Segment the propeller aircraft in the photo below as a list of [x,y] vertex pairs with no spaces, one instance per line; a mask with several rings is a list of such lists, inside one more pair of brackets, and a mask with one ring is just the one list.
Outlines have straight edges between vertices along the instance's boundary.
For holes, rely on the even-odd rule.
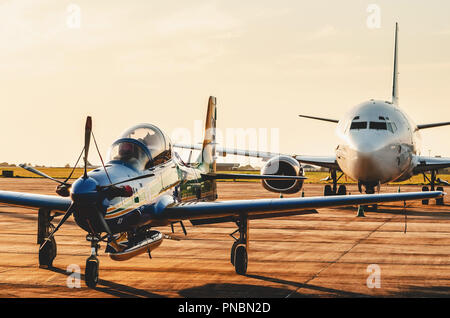
[[[289,176],[222,174],[216,172],[215,152],[216,116],[216,98],[210,96],[207,111],[204,140],[199,158],[193,164],[186,164],[172,148],[172,144],[168,136],[156,126],[149,124],[139,124],[127,130],[111,145],[106,165],[98,149],[92,129],[92,120],[89,116],[86,121],[84,146],[77,163],[84,153],[84,174],[72,184],[68,182],[72,174],[64,181],[57,180],[31,167],[20,165],[25,169],[58,183],[56,191],[58,195],[44,195],[6,191],[0,191],[0,202],[10,205],[38,208],[38,221],[37,242],[39,246],[39,267],[52,267],[57,251],[55,234],[72,215],[77,225],[87,233],[86,240],[90,243],[91,251],[85,265],[85,282],[88,287],[95,288],[99,280],[99,242],[107,242],[105,251],[114,261],[125,261],[146,252],[150,253],[161,244],[165,236],[153,228],[180,223],[185,233],[183,221],[188,220],[194,225],[224,222],[236,222],[237,230],[231,234],[235,241],[231,248],[231,261],[237,274],[243,275],[247,272],[248,256],[249,224],[250,219],[317,213],[316,208],[333,207],[435,198],[444,196],[441,191],[418,192],[387,194],[274,199],[215,201],[218,197],[216,179],[231,179],[291,180],[302,181],[304,176]],[[88,172],[88,156],[92,136],[103,166]],[[57,217],[63,215],[56,227],[51,222]]]

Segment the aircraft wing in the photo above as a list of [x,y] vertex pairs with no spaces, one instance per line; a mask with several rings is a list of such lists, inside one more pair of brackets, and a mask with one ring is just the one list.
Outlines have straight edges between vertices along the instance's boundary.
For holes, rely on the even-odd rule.
[[416,165],[414,169],[414,173],[420,173],[432,170],[441,169],[445,168],[450,167],[450,158],[443,158],[431,157],[421,156],[417,156],[413,159],[416,161]]
[[52,195],[45,195],[26,193],[6,191],[0,191],[0,203],[3,203],[7,205],[27,207],[38,208],[47,208],[54,211],[66,212],[72,202],[70,198],[61,197]]
[[298,155],[294,158],[298,161],[305,164],[309,164],[322,167],[336,169],[336,170],[340,170],[340,168],[336,160],[336,156],[312,156]]
[[308,214],[313,209],[329,207],[335,207],[359,205],[367,205],[388,202],[429,199],[443,196],[445,194],[440,191],[425,191],[423,192],[415,192],[376,194],[372,194],[333,196],[326,196],[274,199],[240,200],[204,202],[173,203],[154,211],[152,218],[167,220],[174,222],[182,220],[190,220],[214,218],[215,219],[230,216],[237,216],[244,214],[249,216],[258,215],[258,218],[264,218],[264,213],[269,217],[273,217],[277,212],[281,216],[290,211],[308,210]]
[[[282,154],[278,153],[258,151],[245,150],[239,149],[232,149],[228,148],[216,147],[216,151],[222,156],[231,155],[238,155],[250,157],[261,158],[264,160],[268,160],[274,157]],[[312,156],[298,155],[293,157],[301,163],[310,164],[322,167],[330,168],[340,170],[339,166],[337,163],[335,156]],[[200,150],[202,149],[201,145],[194,145],[174,144],[174,147],[186,149],[196,150]],[[285,155],[287,156],[291,156],[293,155]]]
[[[264,160],[268,160],[273,157],[281,154],[277,153],[246,150],[226,148],[216,146],[216,152],[218,152],[220,156],[233,155],[237,155],[250,157],[261,158]],[[186,149],[197,150],[202,150],[202,146],[200,145],[190,145],[180,144],[176,143],[178,144],[174,144],[174,147]]]

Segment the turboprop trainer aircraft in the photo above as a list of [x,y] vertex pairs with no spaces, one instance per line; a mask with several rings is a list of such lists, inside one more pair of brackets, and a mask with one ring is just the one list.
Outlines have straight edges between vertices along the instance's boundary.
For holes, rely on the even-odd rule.
[[[196,163],[186,165],[172,149],[172,145],[167,135],[154,125],[146,124],[137,125],[127,130],[112,145],[109,152],[109,161],[105,166],[98,150],[103,167],[87,172],[87,164],[91,135],[96,145],[91,118],[87,118],[85,132],[85,145],[78,161],[84,152],[84,174],[72,184],[68,183],[69,177],[64,181],[54,179],[30,167],[22,165],[26,169],[60,183],[55,190],[59,196],[0,191],[0,203],[38,208],[38,223],[39,265],[50,268],[56,255],[55,233],[72,214],[77,225],[87,233],[86,239],[91,245],[91,255],[86,259],[85,276],[86,285],[93,288],[98,283],[99,263],[97,256],[100,241],[107,242],[105,251],[113,260],[124,261],[145,252],[149,253],[160,245],[166,236],[152,228],[166,226],[179,222],[184,230],[183,220],[189,220],[193,225],[223,222],[235,222],[238,228],[232,235],[235,241],[231,248],[231,261],[237,274],[246,274],[248,259],[249,219],[273,217],[314,213],[316,208],[335,206],[343,206],[434,198],[444,196],[439,191],[368,195],[359,195],[279,199],[240,200],[213,202],[217,198],[216,179],[245,178],[275,180],[303,180],[302,176],[221,175],[215,171],[216,98],[210,97],[208,106],[202,151]],[[63,215],[55,228],[51,222],[58,215]]]
[[[392,101],[370,100],[362,103],[349,110],[340,120],[334,119],[299,115],[303,117],[337,124],[337,134],[340,141],[336,147],[334,156],[322,157],[302,155],[281,155],[275,153],[223,148],[217,147],[218,153],[262,158],[269,161],[261,170],[261,174],[303,176],[303,169],[299,163],[309,164],[329,168],[333,185],[324,185],[324,195],[347,194],[345,184],[337,187],[337,183],[344,174],[358,182],[359,191],[363,193],[363,187],[367,194],[375,193],[381,184],[406,180],[416,174],[423,174],[430,184],[430,188],[423,186],[422,191],[435,190],[435,185],[439,183],[449,185],[446,181],[439,179],[436,175],[438,170],[450,166],[450,158],[435,158],[420,155],[420,130],[449,125],[450,122],[444,122],[416,125],[399,106],[398,89],[398,25],[396,23],[394,47],[394,65],[392,97]],[[300,180],[267,180],[262,181],[263,185],[267,190],[279,193],[294,193],[299,191],[304,183]],[[176,148],[200,149],[196,146],[175,144]],[[435,203],[443,205],[443,198],[438,198]],[[426,177],[425,172],[431,172],[431,178]],[[437,187],[438,191],[443,191],[443,187]],[[423,204],[428,204],[428,200],[423,200]],[[341,172],[339,178],[337,172]]]

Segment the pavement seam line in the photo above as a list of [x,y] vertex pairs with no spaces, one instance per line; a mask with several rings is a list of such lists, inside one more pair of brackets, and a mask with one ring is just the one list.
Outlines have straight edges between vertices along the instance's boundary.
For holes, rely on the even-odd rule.
[[[316,278],[324,271],[330,267],[338,262],[343,257],[349,253],[355,247],[368,238],[375,232],[388,222],[389,222],[396,216],[392,216],[392,217],[386,220],[373,230],[369,232],[366,236],[356,241],[355,244],[345,251],[333,261],[328,263],[327,265],[322,268],[317,272],[309,279],[303,283],[301,285],[305,285]],[[301,286],[296,289],[287,295],[285,298],[288,298],[302,288]]]

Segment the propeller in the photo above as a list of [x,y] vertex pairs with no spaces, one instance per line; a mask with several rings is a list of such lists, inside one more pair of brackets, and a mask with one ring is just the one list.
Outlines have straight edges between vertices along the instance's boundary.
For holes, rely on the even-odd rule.
[[28,166],[24,164],[19,164],[20,167],[26,170],[41,176],[48,179],[52,180],[62,185],[70,186],[71,185],[65,182],[66,181],[61,181],[49,176],[46,174],[38,170]]
[[85,136],[84,155],[84,174],[83,178],[86,179],[88,178],[87,174],[87,170],[88,158],[89,148],[92,131],[92,120],[90,116],[88,116],[86,120],[85,129]]

